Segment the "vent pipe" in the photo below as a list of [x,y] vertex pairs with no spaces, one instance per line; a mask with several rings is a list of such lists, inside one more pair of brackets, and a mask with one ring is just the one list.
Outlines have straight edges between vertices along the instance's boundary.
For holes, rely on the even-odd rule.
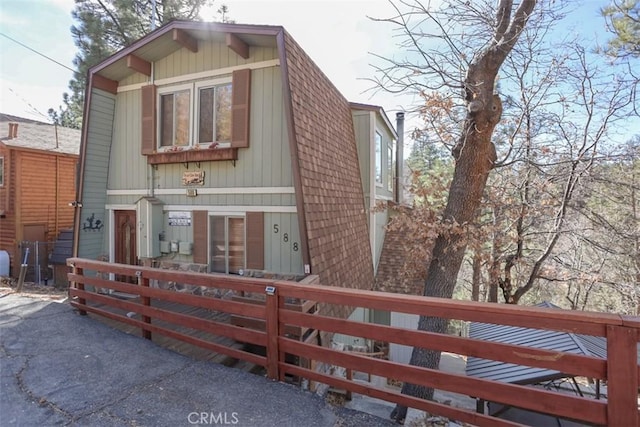
[[401,205],[403,201],[404,168],[403,166],[404,160],[403,156],[404,142],[404,112],[396,112],[396,130],[398,137],[396,152],[396,202]]
[[8,123],[9,127],[9,130],[8,139],[12,139],[17,137],[18,135],[18,123],[13,122],[9,122],[11,123]]

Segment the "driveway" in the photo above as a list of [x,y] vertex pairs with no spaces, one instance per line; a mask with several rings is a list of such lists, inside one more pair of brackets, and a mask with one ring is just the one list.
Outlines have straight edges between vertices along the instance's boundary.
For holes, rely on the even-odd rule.
[[146,340],[120,332],[86,316],[79,316],[68,304],[51,302],[10,294],[0,298],[0,425],[33,426],[72,425],[105,426],[187,426],[201,425],[342,427],[347,426],[393,426],[390,421],[360,412],[328,405],[321,397],[288,384],[273,382],[263,377],[208,362],[197,361],[160,347]]

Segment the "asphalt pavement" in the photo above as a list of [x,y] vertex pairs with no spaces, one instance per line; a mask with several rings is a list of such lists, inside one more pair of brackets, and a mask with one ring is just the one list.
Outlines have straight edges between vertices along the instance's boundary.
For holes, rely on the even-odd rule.
[[11,294],[0,297],[0,426],[195,426],[199,425],[339,427],[392,426],[390,421],[361,412],[329,405],[322,397],[289,384],[275,382],[263,377],[209,362],[195,360],[161,347],[147,340],[120,332],[86,316],[81,316],[66,303],[51,302]]

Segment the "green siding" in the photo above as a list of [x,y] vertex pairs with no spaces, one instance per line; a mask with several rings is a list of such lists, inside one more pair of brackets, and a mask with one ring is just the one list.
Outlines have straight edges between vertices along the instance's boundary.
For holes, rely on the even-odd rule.
[[[236,194],[206,195],[200,194],[196,197],[187,197],[183,195],[154,195],[157,199],[161,200],[163,204],[168,205],[193,206],[195,211],[198,206],[295,206],[295,194]],[[107,204],[120,205],[134,205],[143,195],[137,194],[135,195],[112,195],[108,196]],[[187,190],[179,190],[185,194]]]
[[[239,149],[238,158],[234,165],[232,161],[225,161],[190,163],[187,169],[183,163],[158,165],[156,169],[146,165],[146,158],[140,153],[140,117],[141,113],[140,90],[119,93],[116,105],[116,120],[110,162],[112,172],[109,177],[109,190],[145,190],[150,188],[150,180],[153,179],[153,188],[183,190],[182,177],[184,171],[201,170],[205,172],[205,187],[218,188],[249,187],[292,187],[293,183],[288,140],[283,105],[280,71],[278,67],[270,68],[253,70],[252,77],[250,132],[251,143],[249,148]],[[164,196],[157,195],[165,204],[213,204],[226,203],[207,200],[207,196],[192,198],[184,196],[179,199],[165,200]],[[264,195],[265,203],[269,205],[284,204],[290,206],[295,204],[290,197]],[[250,200],[232,202],[239,204],[258,204],[262,203]],[[112,199],[108,203],[118,203]]]
[[[252,69],[250,131],[250,147],[239,149],[237,161],[195,162],[148,166],[146,157],[141,154],[141,90],[134,86],[149,81],[149,77],[137,73],[119,81],[119,87],[126,89],[115,96],[96,90],[92,99],[83,201],[84,207],[82,216],[86,218],[93,213],[103,221],[104,227],[100,232],[87,232],[81,234],[80,257],[95,258],[110,251],[110,243],[108,225],[110,212],[105,212],[105,205],[133,207],[140,197],[153,194],[164,206],[162,230],[167,241],[175,240],[193,242],[193,226],[168,226],[168,208],[182,206],[187,210],[209,209],[210,213],[226,211],[230,205],[240,207],[235,214],[244,214],[242,206],[269,207],[289,209],[295,206],[295,194],[275,193],[268,189],[258,194],[242,194],[229,189],[228,194],[204,194],[200,191],[197,197],[187,197],[181,178],[185,171],[203,170],[205,184],[196,190],[211,188],[274,187],[294,188],[280,70],[278,66]],[[212,80],[230,75],[190,80],[188,75],[218,69],[279,58],[276,49],[251,47],[249,59],[243,59],[223,44],[200,40],[198,53],[181,49],[154,63],[154,81],[162,83],[162,79],[172,78],[175,82],[163,87]],[[303,267],[297,213],[265,213],[265,270],[273,272],[303,274]],[[164,258],[180,262],[192,262],[192,256],[173,254]],[[275,223],[282,231],[278,234],[273,233]],[[169,190],[172,194],[163,194],[154,190]],[[106,196],[107,190],[117,193]]]
[[385,227],[388,221],[388,209],[378,212],[374,213],[375,219],[375,237],[373,257],[374,268],[377,273],[377,268],[380,258],[384,241],[385,233]]
[[376,198],[381,197],[389,199],[393,199],[393,191],[388,191],[388,184],[389,180],[393,179],[393,176],[389,174],[388,167],[388,143],[393,140],[393,136],[383,120],[377,119],[375,126],[375,130],[381,134],[382,138],[382,169],[383,187],[376,186],[375,195],[376,193]]
[[[265,270],[273,272],[304,274],[301,246],[297,216],[296,214],[286,213],[265,213]],[[275,227],[277,224],[277,234]]]
[[[81,215],[79,235],[79,244],[78,253],[80,257],[94,259],[105,253],[108,219],[105,210],[108,166],[115,106],[115,96],[101,90],[93,89],[91,96],[91,102],[87,126],[86,155],[84,174]],[[103,228],[99,230],[83,229],[84,224],[89,225],[88,220],[93,214],[94,220],[94,226],[97,220],[102,222]]]
[[[356,110],[352,112],[355,135],[357,144],[358,156],[363,188],[363,192],[366,198],[369,195],[371,182],[371,166],[370,162],[371,156],[371,150],[373,150],[371,134],[371,113],[368,111],[362,111]],[[369,200],[365,206],[369,206]]]
[[[265,262],[264,271],[286,274],[304,274],[304,269],[301,254],[301,244],[299,236],[297,215],[292,213],[265,213]],[[192,226],[168,226],[168,211],[163,213],[163,230],[166,241],[180,241],[193,242],[193,235],[194,231]],[[164,255],[164,259],[180,262],[192,262],[192,256],[176,254]],[[278,232],[274,232],[276,224]]]
[[225,44],[208,41],[200,41],[198,47],[198,52],[194,53],[186,49],[181,49],[160,60],[155,63],[155,78],[160,79],[169,78],[191,73],[195,73],[256,62],[274,59],[278,59],[277,48],[256,47],[252,46],[250,49],[250,56],[246,60],[229,49]]

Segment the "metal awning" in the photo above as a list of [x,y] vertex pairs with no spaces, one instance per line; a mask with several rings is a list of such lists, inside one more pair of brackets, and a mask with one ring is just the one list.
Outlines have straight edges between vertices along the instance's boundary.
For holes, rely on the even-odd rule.
[[[470,338],[497,342],[562,352],[567,352],[606,359],[606,338],[554,331],[475,322],[470,325]],[[519,365],[498,361],[469,357],[466,367],[466,375],[479,378],[516,384],[534,384],[564,378],[571,376],[561,372],[548,369]],[[544,302],[536,305],[536,307],[549,308],[560,308],[548,302]]]

